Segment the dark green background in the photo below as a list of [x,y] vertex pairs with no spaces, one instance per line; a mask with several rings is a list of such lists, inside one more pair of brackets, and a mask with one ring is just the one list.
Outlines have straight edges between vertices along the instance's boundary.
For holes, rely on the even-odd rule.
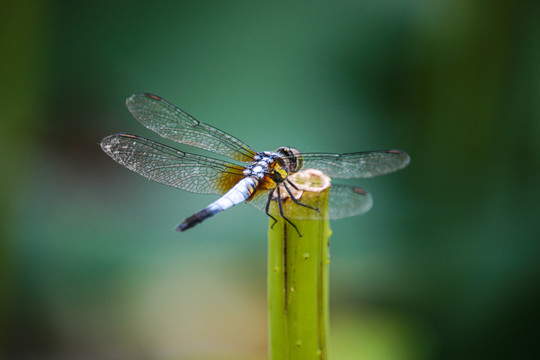
[[374,208],[364,216],[332,222],[331,307],[331,359],[526,359],[538,352],[538,306],[540,299],[540,193],[540,8],[535,1],[368,0],[364,1],[304,2],[214,1],[210,2],[94,1],[3,2],[0,18],[1,129],[0,357],[46,359],[266,359],[266,216],[247,205],[236,207],[181,235],[173,230],[179,222],[216,198],[187,193],[152,183],[112,162],[97,146],[103,136],[122,130],[157,139],[130,116],[123,101],[134,92],[151,91],[173,102],[200,119],[241,138],[257,150],[271,150],[286,144],[304,151],[348,152],[389,148],[408,150],[413,160],[406,170],[385,177],[351,182],[368,189],[374,197]]

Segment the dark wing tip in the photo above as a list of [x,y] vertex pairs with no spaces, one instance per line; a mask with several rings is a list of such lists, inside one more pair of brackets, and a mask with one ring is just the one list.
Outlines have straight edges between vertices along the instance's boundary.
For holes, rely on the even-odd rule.
[[360,194],[364,196],[367,196],[368,194],[369,193],[365,190],[361,188],[357,187],[352,187],[353,192]]
[[136,93],[132,95],[126,99],[126,105],[129,109],[131,104],[137,101],[137,99],[144,98],[149,98],[156,101],[164,101],[164,99],[156,95],[149,93],[142,92],[140,93]]
[[143,95],[157,101],[161,101],[164,99],[156,95],[149,93],[144,93]]
[[110,136],[121,137],[130,138],[134,139],[138,139],[139,137],[136,135],[129,134],[125,133],[119,133],[117,134],[112,135]]

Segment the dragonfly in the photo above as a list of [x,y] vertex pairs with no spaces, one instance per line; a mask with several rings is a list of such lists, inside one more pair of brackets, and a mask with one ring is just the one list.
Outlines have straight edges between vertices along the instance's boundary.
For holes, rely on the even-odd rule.
[[[103,151],[121,165],[153,181],[190,192],[205,194],[217,194],[222,196],[200,211],[185,219],[176,229],[181,232],[191,228],[209,218],[240,203],[246,202],[263,211],[273,220],[272,226],[278,221],[269,211],[271,201],[277,201],[281,217],[295,228],[301,237],[295,224],[285,216],[282,206],[283,195],[288,195],[299,206],[310,208],[315,216],[319,210],[302,203],[293,196],[291,188],[299,190],[290,177],[303,169],[318,169],[332,178],[348,179],[355,178],[369,178],[386,174],[402,169],[410,163],[410,157],[405,151],[395,149],[349,153],[302,153],[295,148],[283,146],[274,151],[255,152],[246,143],[223,131],[197,120],[186,112],[160,97],[149,93],[137,93],[126,99],[126,106],[133,116],[144,126],[164,138],[230,158],[233,162],[182,151],[136,135],[120,133],[104,137],[100,144]],[[331,184],[329,198],[329,219],[338,219],[359,215],[369,210],[372,204],[372,197],[365,189],[349,185]]]

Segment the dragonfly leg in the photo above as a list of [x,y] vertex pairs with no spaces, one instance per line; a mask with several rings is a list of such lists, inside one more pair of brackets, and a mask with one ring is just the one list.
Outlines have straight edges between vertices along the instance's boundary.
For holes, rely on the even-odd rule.
[[265,212],[273,221],[272,225],[271,223],[271,227],[272,229],[277,222],[277,219],[270,214],[269,211],[270,206],[273,194],[275,190],[275,189],[271,191],[270,191],[266,205]]
[[284,215],[282,207],[282,203],[281,199],[279,186],[275,188],[277,189],[278,201],[279,209],[281,217],[294,227],[300,237],[302,237],[302,235],[299,231],[295,224],[293,223],[287,218]]
[[[294,196],[291,191],[285,183],[282,184],[290,196],[291,198],[295,203],[295,204],[306,207],[320,213],[319,209],[310,206],[302,203],[297,200]],[[289,184],[293,186],[296,190],[298,190],[290,181]]]
[[288,184],[292,186],[295,190],[299,190],[297,186],[287,178],[286,180]]

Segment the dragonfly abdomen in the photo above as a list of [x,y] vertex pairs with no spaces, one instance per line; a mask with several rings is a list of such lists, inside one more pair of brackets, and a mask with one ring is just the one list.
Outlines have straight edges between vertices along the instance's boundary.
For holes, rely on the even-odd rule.
[[243,202],[247,201],[255,191],[259,184],[259,180],[253,177],[245,177],[234,186],[225,194],[220,198],[202,210],[184,220],[176,229],[176,230],[181,232],[190,228],[213,216],[218,213]]

